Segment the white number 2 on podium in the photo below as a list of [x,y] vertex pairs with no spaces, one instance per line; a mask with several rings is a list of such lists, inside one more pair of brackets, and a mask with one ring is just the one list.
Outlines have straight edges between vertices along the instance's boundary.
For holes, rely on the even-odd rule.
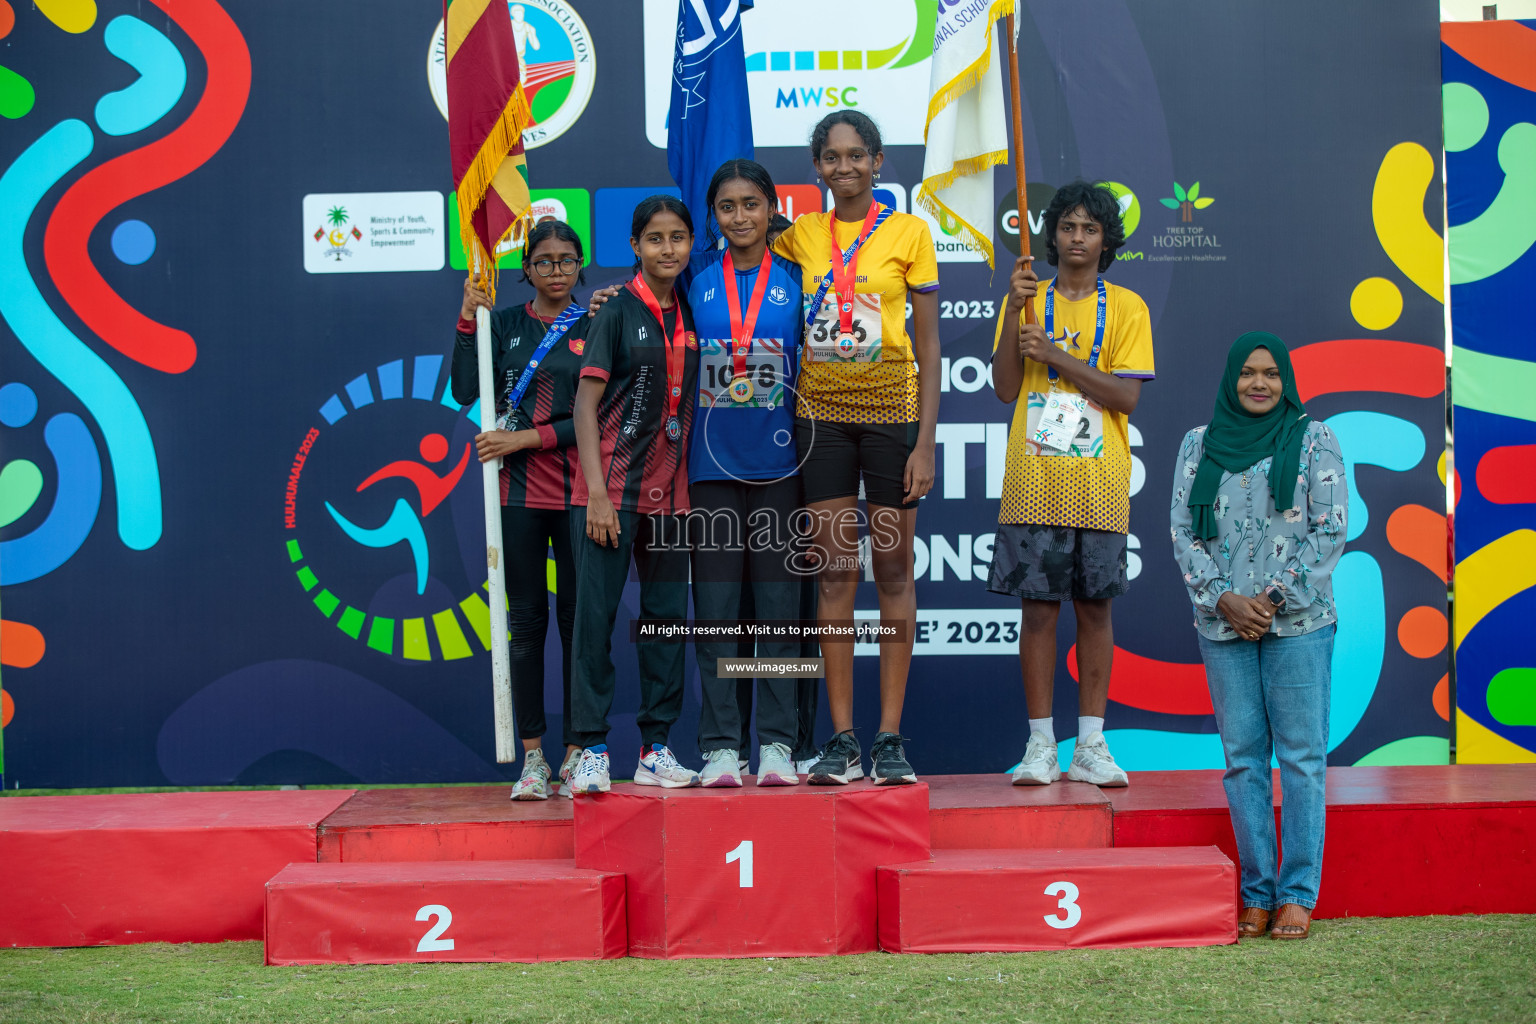
[[738,863],[739,877],[739,888],[750,888],[754,886],[753,875],[753,842],[749,840],[744,840],[735,848],[726,854],[725,859],[726,864]]
[[1045,895],[1059,897],[1058,907],[1066,916],[1046,915],[1043,919],[1048,926],[1058,929],[1069,929],[1078,924],[1082,916],[1081,909],[1076,902],[1079,895],[1079,888],[1068,880],[1050,883],[1044,890]]
[[423,935],[416,948],[417,952],[452,951],[455,945],[453,939],[439,938],[452,924],[452,912],[444,905],[425,905],[416,912],[415,920],[421,922],[434,918],[438,921]]

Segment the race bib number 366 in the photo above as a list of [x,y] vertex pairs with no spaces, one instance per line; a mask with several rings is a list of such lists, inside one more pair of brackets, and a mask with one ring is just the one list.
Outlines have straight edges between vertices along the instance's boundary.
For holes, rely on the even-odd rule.
[[853,295],[852,330],[847,336],[841,333],[837,302],[829,293],[807,330],[806,344],[809,362],[836,363],[869,363],[881,361],[881,321],[880,296],[875,294],[857,294]]
[[747,408],[772,409],[784,405],[783,371],[784,367],[783,341],[779,339],[754,339],[745,360],[744,374],[751,382],[751,389],[741,389],[750,396],[740,402],[730,394],[731,384],[737,377],[729,339],[700,339],[699,408]]

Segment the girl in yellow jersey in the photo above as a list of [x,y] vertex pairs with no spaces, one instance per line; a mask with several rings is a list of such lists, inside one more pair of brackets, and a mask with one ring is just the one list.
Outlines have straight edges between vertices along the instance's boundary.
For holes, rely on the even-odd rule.
[[[775,243],[774,250],[800,264],[807,308],[796,414],[796,438],[819,571],[819,623],[850,622],[860,573],[857,506],[860,495],[867,498],[871,557],[884,624],[899,624],[901,636],[880,642],[881,719],[871,752],[874,784],[915,783],[915,774],[903,753],[900,723],[915,627],[913,540],[917,502],[933,485],[935,430],[939,400],[938,275],[932,239],[922,219],[890,210],[874,200],[873,187],[883,161],[880,132],[866,114],[845,110],[826,116],[810,137],[813,163],[834,197],[834,210],[800,217]],[[853,734],[852,642],[821,639],[834,736],[824,745],[809,775],[811,784],[844,784],[863,777],[860,747]],[[907,302],[912,306],[913,333],[909,337],[905,325]]]

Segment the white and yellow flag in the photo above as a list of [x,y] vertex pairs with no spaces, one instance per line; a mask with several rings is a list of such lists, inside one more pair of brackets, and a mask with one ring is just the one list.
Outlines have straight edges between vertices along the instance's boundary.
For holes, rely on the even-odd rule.
[[994,261],[991,226],[995,217],[992,167],[1008,161],[1009,148],[1001,72],[997,68],[1002,55],[995,53],[993,24],[1015,11],[1015,0],[948,0],[939,4],[931,68],[930,97],[925,126],[925,162],[917,202],[938,218],[953,223],[963,238],[983,250],[990,266]]

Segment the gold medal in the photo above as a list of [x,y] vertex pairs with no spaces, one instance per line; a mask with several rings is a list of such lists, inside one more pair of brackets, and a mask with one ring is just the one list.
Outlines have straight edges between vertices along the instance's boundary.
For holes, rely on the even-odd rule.
[[732,400],[738,403],[745,403],[751,399],[755,390],[751,378],[747,376],[736,376],[728,387],[728,392]]

